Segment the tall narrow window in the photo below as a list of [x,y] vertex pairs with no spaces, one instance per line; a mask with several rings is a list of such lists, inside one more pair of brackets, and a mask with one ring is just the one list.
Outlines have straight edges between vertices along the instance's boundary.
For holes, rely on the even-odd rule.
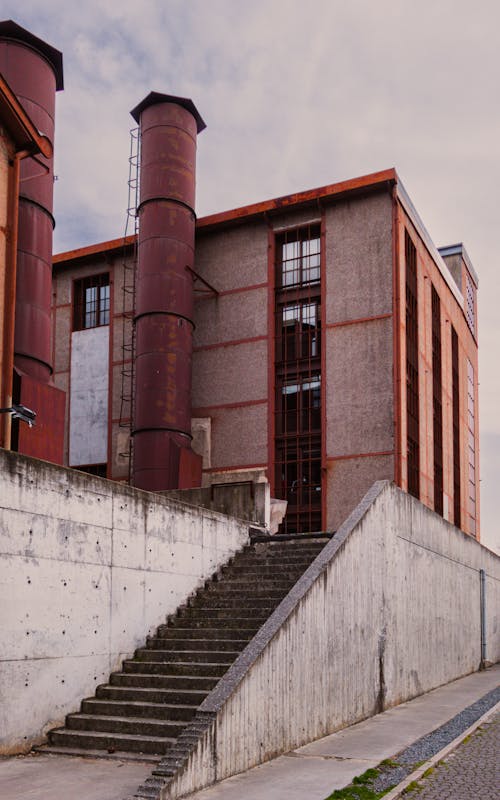
[[443,516],[443,425],[442,392],[441,316],[440,301],[439,296],[433,285],[431,291],[432,319],[432,362],[433,384],[433,444],[434,466],[434,510]]
[[467,389],[468,417],[468,511],[470,532],[476,536],[476,463],[475,440],[475,380],[474,369],[472,364],[468,359],[467,364]]
[[408,492],[418,498],[420,494],[420,464],[419,441],[419,401],[418,340],[418,297],[417,266],[416,249],[408,233],[405,231],[406,298],[406,390],[407,412],[407,474]]
[[276,290],[275,318],[276,332],[275,374],[276,380],[276,417],[275,421],[276,479],[276,493],[289,502],[283,526],[284,532],[293,533],[316,531],[321,528],[321,352],[320,256],[320,227],[315,225],[289,231],[277,237]]
[[458,335],[452,326],[451,334],[452,356],[452,406],[453,428],[453,495],[454,523],[456,527],[461,527],[461,480],[460,457],[460,415],[459,362]]
[[110,324],[109,323],[110,299],[109,273],[86,277],[74,282],[74,319],[73,328],[76,331]]
[[466,318],[471,331],[475,336],[475,327],[476,317],[475,313],[476,297],[476,292],[475,287],[469,274],[466,272],[466,291],[465,306]]

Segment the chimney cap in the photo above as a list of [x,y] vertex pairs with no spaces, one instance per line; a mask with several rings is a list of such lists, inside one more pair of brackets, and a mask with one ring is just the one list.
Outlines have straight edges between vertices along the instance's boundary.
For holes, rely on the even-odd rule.
[[16,23],[12,20],[0,21],[0,40],[17,41],[22,43],[30,47],[45,57],[51,66],[54,72],[56,80],[56,91],[64,89],[63,76],[63,56],[61,52]]
[[184,108],[192,114],[197,124],[197,132],[199,133],[206,128],[206,124],[197,110],[191,99],[179,97],[152,91],[130,112],[136,122],[139,123],[141,113],[150,106],[162,103],[169,103],[176,104]]

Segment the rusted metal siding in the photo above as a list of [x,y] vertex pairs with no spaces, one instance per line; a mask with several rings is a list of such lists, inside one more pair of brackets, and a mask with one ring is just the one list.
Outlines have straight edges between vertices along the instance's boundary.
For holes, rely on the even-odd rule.
[[36,425],[30,429],[26,424],[14,423],[19,425],[18,450],[24,454],[59,464],[63,462],[63,451],[65,420],[65,392],[49,384],[43,383],[27,375],[22,379],[20,401],[25,406],[36,411]]
[[[43,382],[48,382],[52,373],[51,358],[51,272],[53,217],[53,158],[40,155],[22,160],[20,182],[15,337],[15,365],[24,373]],[[46,55],[52,49],[19,27],[0,25],[0,69],[38,130],[42,131],[52,145],[54,134],[55,96],[57,88],[61,88],[62,79],[57,66]]]

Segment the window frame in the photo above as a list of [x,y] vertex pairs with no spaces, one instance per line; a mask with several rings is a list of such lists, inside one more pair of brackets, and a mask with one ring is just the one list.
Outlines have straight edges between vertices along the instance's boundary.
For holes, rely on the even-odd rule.
[[[94,328],[108,326],[110,322],[111,306],[111,288],[109,272],[103,272],[76,279],[73,283],[73,331],[89,330]],[[96,289],[95,299],[87,299],[88,290]],[[104,289],[108,290],[103,295]]]

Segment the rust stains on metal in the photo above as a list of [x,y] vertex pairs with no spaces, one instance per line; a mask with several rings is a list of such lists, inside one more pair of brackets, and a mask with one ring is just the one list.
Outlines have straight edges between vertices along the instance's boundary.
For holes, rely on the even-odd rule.
[[81,259],[89,258],[102,253],[122,252],[124,247],[132,247],[136,238],[133,234],[124,238],[123,237],[71,250],[54,255],[53,260],[53,265],[64,264]]
[[52,145],[54,133],[55,92],[62,87],[62,54],[12,21],[0,22],[0,71],[6,79],[10,88],[37,130],[42,132],[45,140],[40,157],[28,157],[22,162],[19,181],[18,238],[17,262],[15,341],[15,366],[23,373],[44,383],[48,382],[52,373],[51,360],[51,303],[52,277],[51,273],[53,217],[53,168]]
[[191,374],[193,315],[193,269],[194,260],[196,135],[205,126],[191,101],[151,92],[132,112],[141,129],[141,165],[138,249],[135,314],[136,341],[135,350],[135,398],[133,420],[134,454],[133,459],[133,485],[148,490],[178,488],[183,464],[188,464],[190,474],[197,472],[189,460],[182,456],[182,450],[191,446]]
[[292,206],[299,206],[330,199],[338,198],[345,194],[382,188],[384,184],[391,186],[399,181],[395,168],[389,169],[307,191],[292,194],[255,204],[246,206],[200,218],[197,223],[197,229],[203,230],[234,222],[252,217],[279,211],[283,209],[288,209]]
[[[283,208],[333,201],[351,193],[374,191],[381,188],[385,185],[392,186],[397,184],[399,179],[395,168],[389,169],[307,191],[293,194],[203,217],[196,220],[196,229],[201,232],[230,224],[236,224],[240,221],[246,221],[248,218],[262,216],[278,212]],[[119,238],[61,253],[54,256],[54,264],[64,264],[68,262],[93,256],[99,254],[122,250],[125,240]],[[132,246],[134,242],[134,236],[128,236],[125,241],[125,246]]]

